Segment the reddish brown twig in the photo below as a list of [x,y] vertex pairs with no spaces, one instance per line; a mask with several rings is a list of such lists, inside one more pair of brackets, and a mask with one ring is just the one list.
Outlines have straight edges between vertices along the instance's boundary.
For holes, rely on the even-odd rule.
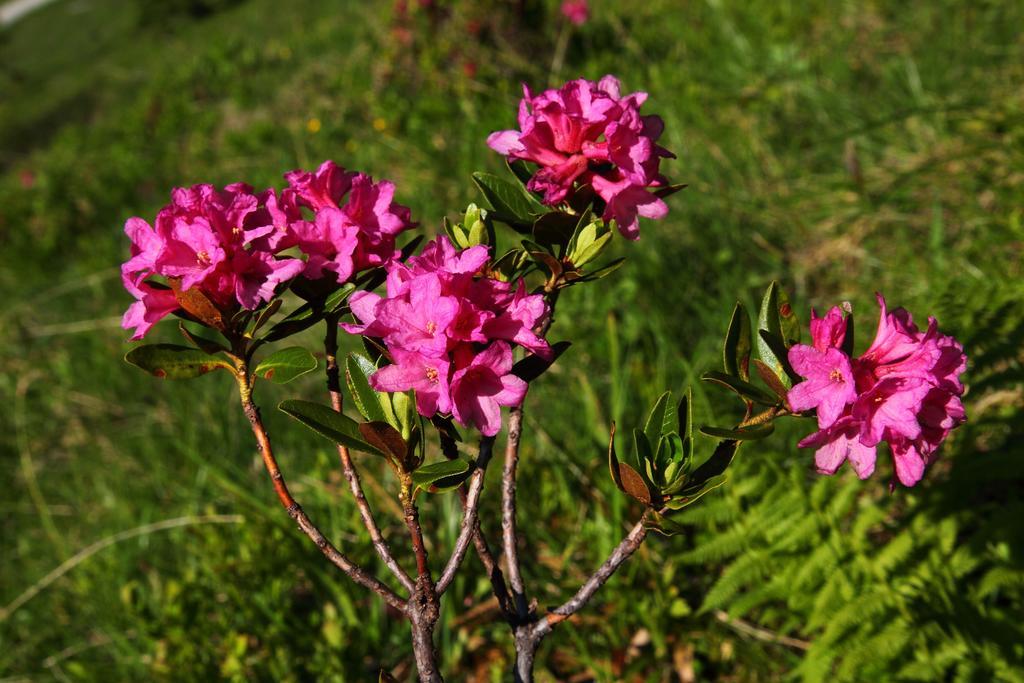
[[252,390],[251,379],[246,365],[242,363],[238,369],[237,377],[242,408],[249,421],[260,451],[266,469],[270,477],[279,500],[290,516],[304,533],[315,543],[327,559],[358,583],[377,594],[390,605],[404,614],[408,614],[408,605],[388,587],[346,557],[328,540],[312,522],[289,492],[285,479],[279,468],[273,453],[271,444],[260,415],[259,409],[252,400]]
[[[343,472],[364,525],[368,532],[372,543],[377,553],[385,565],[399,581],[405,589],[412,593],[415,589],[415,584],[408,574],[395,559],[382,535],[363,491],[359,475],[347,446],[339,444],[337,448]],[[327,385],[333,409],[340,413],[343,409],[343,399],[340,383],[340,374],[337,358],[337,339],[338,319],[333,317],[326,319],[325,350]]]

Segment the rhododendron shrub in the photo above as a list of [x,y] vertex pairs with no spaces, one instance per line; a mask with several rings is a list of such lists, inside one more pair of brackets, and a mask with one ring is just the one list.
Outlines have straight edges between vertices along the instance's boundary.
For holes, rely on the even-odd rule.
[[[723,484],[741,444],[771,436],[777,419],[810,418],[817,428],[798,445],[815,448],[815,468],[831,475],[847,460],[862,479],[874,472],[879,443],[890,445],[896,481],[915,486],[951,431],[964,421],[964,349],[932,319],[922,331],[903,308],[889,311],[883,298],[876,338],[862,354],[854,355],[850,306],[810,316],[810,344],[802,344],[800,324],[777,282],[768,286],[754,326],[743,304],[737,304],[724,337],[722,370],[709,370],[701,378],[734,393],[740,403],[737,417],[728,425],[696,425],[689,391],[677,401],[662,393],[624,451],[611,424],[607,460],[612,482],[637,505],[637,521],[608,558],[561,606],[539,611],[523,578],[516,522],[516,492],[525,396],[570,346],[570,340],[550,341],[558,298],[572,286],[597,286],[626,262],[605,256],[616,235],[638,241],[640,218],[665,218],[667,196],[681,189],[662,176],[661,162],[674,156],[657,143],[665,126],[657,115],[639,113],[646,93],[623,94],[616,78],[579,79],[536,95],[526,87],[517,129],[495,132],[487,143],[508,159],[509,175],[473,174],[487,207],[470,204],[457,220],[442,219],[443,233],[420,247],[424,235],[401,238],[416,226],[409,209],[395,202],[396,186],[326,161],[315,171],[291,171],[282,187],[257,192],[244,183],[176,189],[154,220],[128,219],[131,255],[121,268],[124,286],[135,299],[122,321],[136,341],[150,333],[157,322],[174,313],[186,344],[138,344],[126,360],[160,377],[181,380],[220,370],[232,375],[275,493],[288,514],[334,566],[391,606],[411,627],[414,664],[422,681],[441,681],[441,660],[432,641],[441,602],[473,546],[514,640],[515,680],[530,681],[538,645],[558,624],[575,614],[654,531],[668,535],[682,530],[673,515]],[[317,368],[319,359],[294,336],[322,323],[326,400],[299,397],[283,401],[278,408],[334,444],[360,518],[392,584],[356,564],[324,535],[291,494],[254,395],[261,382],[286,383]],[[355,453],[379,457],[392,469],[408,535],[409,557],[381,532],[362,487]],[[431,563],[419,518],[421,497],[457,490],[462,504],[458,538],[444,563]],[[479,519],[484,477],[501,431],[505,430],[500,544],[487,540]],[[358,337],[365,351],[339,357],[339,335]],[[714,447],[705,452],[695,430],[713,438]]]

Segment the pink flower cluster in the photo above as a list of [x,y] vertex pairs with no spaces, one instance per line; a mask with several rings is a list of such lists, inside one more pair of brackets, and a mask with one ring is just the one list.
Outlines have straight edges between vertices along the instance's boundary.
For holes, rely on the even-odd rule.
[[[133,340],[141,339],[157,321],[181,307],[178,294],[195,288],[223,313],[229,314],[241,307],[251,310],[272,299],[281,284],[301,274],[310,279],[328,277],[342,283],[361,270],[380,265],[395,257],[395,235],[413,226],[408,209],[393,203],[394,184],[384,181],[375,184],[368,175],[347,172],[328,160],[314,173],[295,171],[286,175],[290,186],[279,192],[269,189],[256,194],[250,186],[238,182],[220,190],[205,184],[173,190],[170,203],[158,212],[153,226],[140,218],[130,218],[124,228],[131,241],[131,258],[122,265],[122,279],[126,288],[137,300],[124,315],[122,327],[134,330]],[[282,255],[285,250],[296,248],[306,259]],[[155,275],[166,279],[171,289],[152,280]],[[302,206],[311,211],[310,219],[303,213]]]
[[832,474],[848,459],[860,478],[865,479],[874,472],[877,444],[888,441],[894,460],[896,477],[907,487],[919,482],[927,465],[934,461],[938,447],[953,429],[967,419],[960,398],[965,388],[959,378],[967,365],[962,346],[952,337],[939,333],[936,320],[930,317],[927,331],[920,331],[905,308],[888,312],[883,296],[877,296],[881,311],[876,338],[865,353],[853,359],[842,350],[847,331],[847,322],[838,306],[819,319],[813,311],[810,326],[813,345],[794,345],[789,352],[789,362],[804,381],[795,385],[788,394],[789,406],[796,411],[816,410],[819,431],[800,441],[800,447],[816,447],[816,466],[821,473]]
[[518,116],[519,130],[493,132],[486,141],[492,149],[512,160],[526,160],[540,167],[527,184],[528,190],[543,193],[543,203],[556,206],[579,186],[591,186],[605,203],[604,220],[615,220],[622,234],[633,241],[639,238],[638,215],[658,220],[669,212],[665,202],[647,189],[667,186],[667,180],[659,172],[661,158],[674,158],[673,154],[656,143],[665,128],[661,118],[655,115],[642,115],[638,112],[648,95],[643,92],[620,96],[620,82],[609,74],[596,83],[585,79],[574,80],[561,87],[533,95],[525,85]]
[[501,428],[500,406],[520,405],[528,384],[511,373],[513,358],[511,344],[517,344],[542,357],[551,358],[549,344],[534,331],[550,314],[542,295],[528,295],[521,280],[515,285],[482,275],[489,258],[488,248],[482,245],[459,251],[443,235],[426,246],[421,255],[387,265],[386,297],[364,291],[355,292],[348,301],[359,323],[341,325],[350,333],[383,339],[393,363],[378,370],[369,380],[375,390],[390,392],[415,390],[418,413],[426,417],[449,412],[462,426],[476,426],[484,436],[494,436]]

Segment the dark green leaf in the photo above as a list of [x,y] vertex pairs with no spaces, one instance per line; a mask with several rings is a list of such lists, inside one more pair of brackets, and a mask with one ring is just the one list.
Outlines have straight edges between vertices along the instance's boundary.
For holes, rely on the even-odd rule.
[[774,423],[769,422],[764,424],[741,428],[734,429],[704,425],[700,426],[700,431],[709,436],[724,439],[741,441],[746,440],[755,440],[765,438],[774,432]]
[[[771,351],[777,360],[777,364],[766,363],[771,370],[788,389],[792,384],[802,381],[799,375],[796,374],[788,360],[788,350],[781,337],[764,330],[759,331],[759,338]],[[781,371],[777,370],[781,367]]]
[[656,189],[653,193],[656,196],[663,199],[676,193],[687,187],[687,184],[675,184]]
[[282,299],[278,298],[273,300],[268,306],[263,309],[256,315],[250,334],[254,333],[264,326],[269,320],[269,319],[279,311],[283,303]]
[[360,413],[369,421],[389,422],[388,417],[381,403],[379,394],[369,386],[369,378],[377,369],[373,362],[368,358],[356,353],[351,353],[346,357],[345,370],[346,382],[356,406]]
[[533,175],[525,162],[521,160],[517,160],[513,161],[506,159],[506,164],[509,169],[524,186],[529,182]]
[[551,345],[552,357],[551,361],[545,360],[535,354],[531,354],[516,363],[512,369],[512,374],[527,382],[531,382],[542,374],[571,346],[571,342],[565,341],[561,341]]
[[478,172],[473,174],[474,181],[495,212],[494,219],[507,223],[512,227],[521,228],[525,227],[531,229],[535,217],[545,213],[546,209],[534,198],[527,193],[520,185],[512,183],[492,174]]
[[846,315],[846,332],[841,347],[841,349],[847,356],[852,358],[854,354],[854,317],[852,312]]
[[180,332],[185,339],[207,354],[213,354],[221,352],[228,351],[226,347],[216,341],[201,336],[192,332],[185,327],[184,323],[179,321],[178,327]]
[[679,427],[679,432],[683,440],[683,457],[685,468],[688,471],[693,446],[692,387],[688,387],[680,401],[677,408],[677,419]]
[[794,311],[784,290],[779,288],[777,295],[777,308],[782,338],[786,341],[787,348],[793,344],[799,342],[801,334],[800,322]]
[[341,413],[336,412],[332,407],[314,402],[299,400],[287,400],[279,404],[278,408],[312,430],[338,444],[345,445],[351,449],[375,455],[384,455],[381,451],[368,444],[360,432],[358,423]]
[[719,443],[712,455],[699,467],[692,474],[688,488],[699,488],[707,481],[724,473],[731,463],[740,443],[731,439]]
[[756,342],[759,357],[779,375],[782,375],[782,364],[778,353],[769,346],[760,332],[767,332],[782,339],[781,325],[778,312],[779,290],[779,285],[777,281],[773,281],[769,286],[762,300],[758,321],[759,334]]
[[674,510],[678,510],[695,502],[704,495],[712,490],[721,486],[727,481],[727,475],[722,474],[705,479],[700,485],[684,489],[679,495],[674,496],[665,503],[665,507]]
[[291,381],[300,376],[316,369],[318,360],[307,350],[296,346],[278,350],[262,360],[255,368],[254,374],[278,384],[283,384]]
[[450,490],[457,488],[469,478],[473,469],[473,464],[463,459],[458,459],[435,462],[421,467],[411,474],[413,482],[419,488],[433,492],[438,492]]
[[125,355],[126,361],[157,377],[168,379],[190,379],[220,369],[234,370],[231,364],[225,359],[216,357],[198,349],[179,345],[162,343],[137,346]]
[[749,380],[749,363],[752,346],[751,329],[749,316],[742,303],[737,302],[731,319],[723,347],[724,368],[726,373],[744,380]]
[[533,224],[533,236],[535,241],[543,246],[565,245],[569,242],[577,225],[578,217],[574,215],[558,211],[551,211],[540,216]]
[[671,403],[672,394],[670,390],[660,396],[649,414],[644,430],[648,443],[653,446],[658,444],[664,435],[676,432],[678,428],[675,421],[675,415],[672,410]]
[[356,288],[354,283],[347,283],[326,297],[323,305],[325,311],[332,312],[336,312],[346,302],[348,297]]
[[589,272],[582,278],[576,282],[588,282],[601,279],[611,274],[620,268],[625,263],[625,258],[623,257],[614,260],[601,267],[596,270]]
[[778,398],[758,387],[737,377],[714,371],[708,371],[703,374],[701,379],[710,382],[729,388],[745,400],[753,401],[765,405],[770,406],[778,404]]

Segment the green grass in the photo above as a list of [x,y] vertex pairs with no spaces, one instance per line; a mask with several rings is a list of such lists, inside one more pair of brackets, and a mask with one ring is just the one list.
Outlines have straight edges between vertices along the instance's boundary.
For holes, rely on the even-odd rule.
[[[0,678],[19,680],[371,679],[380,667],[409,670],[406,626],[328,567],[276,505],[225,375],[176,384],[155,381],[120,361],[127,348],[116,320],[129,302],[116,277],[128,248],[120,227],[130,215],[152,216],[172,186],[197,182],[279,184],[282,172],[328,159],[397,181],[399,197],[430,232],[472,200],[470,172],[502,167],[483,142],[489,131],[512,126],[521,80],[541,88],[575,76],[619,75],[626,87],[650,92],[648,109],[666,119],[665,145],[680,156],[665,169],[688,189],[672,198],[668,220],[643,224],[640,244],[615,244],[629,262],[614,278],[566,292],[551,337],[577,343],[529,396],[520,506],[527,582],[542,607],[562,601],[611,549],[638,511],[614,491],[603,459],[609,422],[631,426],[664,388],[681,389],[719,361],[718,343],[736,297],[751,305],[771,277],[783,280],[800,311],[849,299],[859,312],[861,347],[869,341],[875,289],[921,316],[936,310],[945,329],[999,352],[968,402],[973,423],[954,439],[919,493],[880,493],[891,470],[881,457],[879,478],[862,485],[845,472],[833,488],[815,488],[809,453],[793,446],[803,426],[790,426],[742,454],[724,494],[736,507],[719,520],[695,517],[689,535],[650,541],[573,624],[559,629],[542,647],[543,677],[561,680],[585,671],[598,680],[663,680],[675,666],[706,679],[776,681],[800,666],[800,651],[753,639],[698,608],[736,552],[685,563],[735,511],[752,510],[769,490],[754,487],[769,460],[796,490],[858,491],[859,509],[896,521],[922,510],[942,520],[961,465],[979,457],[1006,475],[984,494],[998,500],[1022,489],[1020,346],[1012,325],[1023,318],[1019,286],[1024,238],[1024,8],[1014,3],[655,2],[635,5],[594,1],[592,21],[572,35],[561,71],[551,71],[558,24],[554,7],[529,6],[540,35],[523,30],[511,11],[458,5],[435,25],[417,10],[410,45],[402,44],[387,13],[363,3],[193,3],[218,10],[196,19],[175,2],[166,12],[101,0],[56,2],[0,34],[0,371],[0,487],[0,605],[6,605],[83,547],[117,533],[166,519],[238,514],[242,523],[193,525],[132,537],[91,555],[0,623]],[[377,566],[328,447],[269,408],[291,396],[319,399],[319,378],[259,391],[283,465],[310,514],[362,564]],[[485,614],[483,627],[457,620],[489,596],[472,558],[445,601],[439,640],[450,679],[501,680],[509,647],[505,626]],[[969,545],[982,520],[1007,532],[991,542],[991,553],[1019,569],[1024,551],[1014,521],[980,509],[957,541]],[[450,495],[428,499],[422,511],[437,559],[457,535],[458,508]],[[366,461],[368,492],[388,536],[403,538],[388,473]],[[743,617],[768,629],[814,640],[823,629],[771,604]],[[730,408],[697,385],[698,412],[705,420]],[[1007,589],[996,597],[999,609],[1021,609],[1019,594]],[[1005,300],[1004,325],[984,319],[994,300]],[[493,537],[496,506],[489,498],[484,511]],[[153,339],[174,341],[173,325],[163,325]]]

